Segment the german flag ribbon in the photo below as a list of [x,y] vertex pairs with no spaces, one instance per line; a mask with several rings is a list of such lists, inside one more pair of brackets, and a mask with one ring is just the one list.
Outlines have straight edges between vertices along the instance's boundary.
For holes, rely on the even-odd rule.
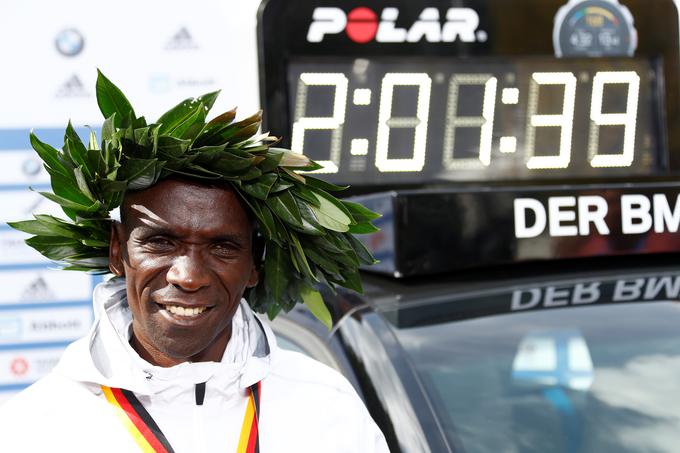
[[[175,453],[169,442],[151,416],[132,392],[124,389],[112,388],[102,385],[102,389],[106,399],[115,409],[116,414],[142,451],[146,453]],[[237,449],[237,453],[259,453],[259,444],[258,421],[260,409],[260,403],[261,383],[259,382],[249,387],[247,405]]]

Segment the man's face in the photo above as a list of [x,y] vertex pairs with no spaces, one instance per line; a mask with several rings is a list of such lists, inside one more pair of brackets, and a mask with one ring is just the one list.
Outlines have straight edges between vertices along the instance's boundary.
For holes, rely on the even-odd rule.
[[255,286],[258,277],[251,250],[252,225],[236,194],[229,189],[205,186],[181,180],[164,180],[151,188],[126,195],[124,224],[116,224],[112,235],[110,260],[112,272],[126,277],[128,303],[132,312],[134,339],[144,350],[146,358],[164,366],[186,361],[219,360],[231,335],[231,322],[245,288]]

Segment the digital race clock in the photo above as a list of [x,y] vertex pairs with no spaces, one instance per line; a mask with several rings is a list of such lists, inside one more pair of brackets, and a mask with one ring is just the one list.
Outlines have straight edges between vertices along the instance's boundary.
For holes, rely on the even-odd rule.
[[260,9],[261,91],[267,129],[284,137],[284,144],[324,165],[319,174],[329,181],[363,186],[436,183],[446,181],[535,181],[620,179],[666,177],[680,171],[677,13],[671,0],[638,0],[625,1],[609,0],[492,0],[459,2],[433,1],[426,2],[288,1],[268,0]]

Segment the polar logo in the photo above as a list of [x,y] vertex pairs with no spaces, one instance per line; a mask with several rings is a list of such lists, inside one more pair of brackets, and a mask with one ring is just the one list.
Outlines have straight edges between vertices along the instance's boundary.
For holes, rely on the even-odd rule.
[[342,9],[333,7],[316,7],[313,13],[313,20],[308,30],[307,41],[314,43],[322,42],[326,35],[338,34],[344,31],[351,40],[357,43],[366,43],[373,40],[382,43],[389,43],[420,42],[424,37],[427,42],[453,42],[457,40],[464,42],[483,42],[487,40],[487,34],[482,30],[477,30],[479,23],[479,15],[471,8],[449,8],[446,13],[444,22],[442,25],[439,9],[431,7],[423,9],[418,18],[408,29],[397,27],[396,24],[399,14],[398,8],[390,7],[383,9],[379,21],[377,13],[366,7],[358,7],[346,14]]

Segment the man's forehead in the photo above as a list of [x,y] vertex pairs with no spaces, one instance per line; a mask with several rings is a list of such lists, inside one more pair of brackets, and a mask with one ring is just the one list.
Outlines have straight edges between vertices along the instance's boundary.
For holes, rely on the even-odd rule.
[[150,227],[161,228],[220,229],[243,226],[252,229],[249,213],[234,190],[227,185],[202,184],[197,182],[174,179],[162,181],[148,189],[127,194],[122,207],[124,223],[142,224]]

